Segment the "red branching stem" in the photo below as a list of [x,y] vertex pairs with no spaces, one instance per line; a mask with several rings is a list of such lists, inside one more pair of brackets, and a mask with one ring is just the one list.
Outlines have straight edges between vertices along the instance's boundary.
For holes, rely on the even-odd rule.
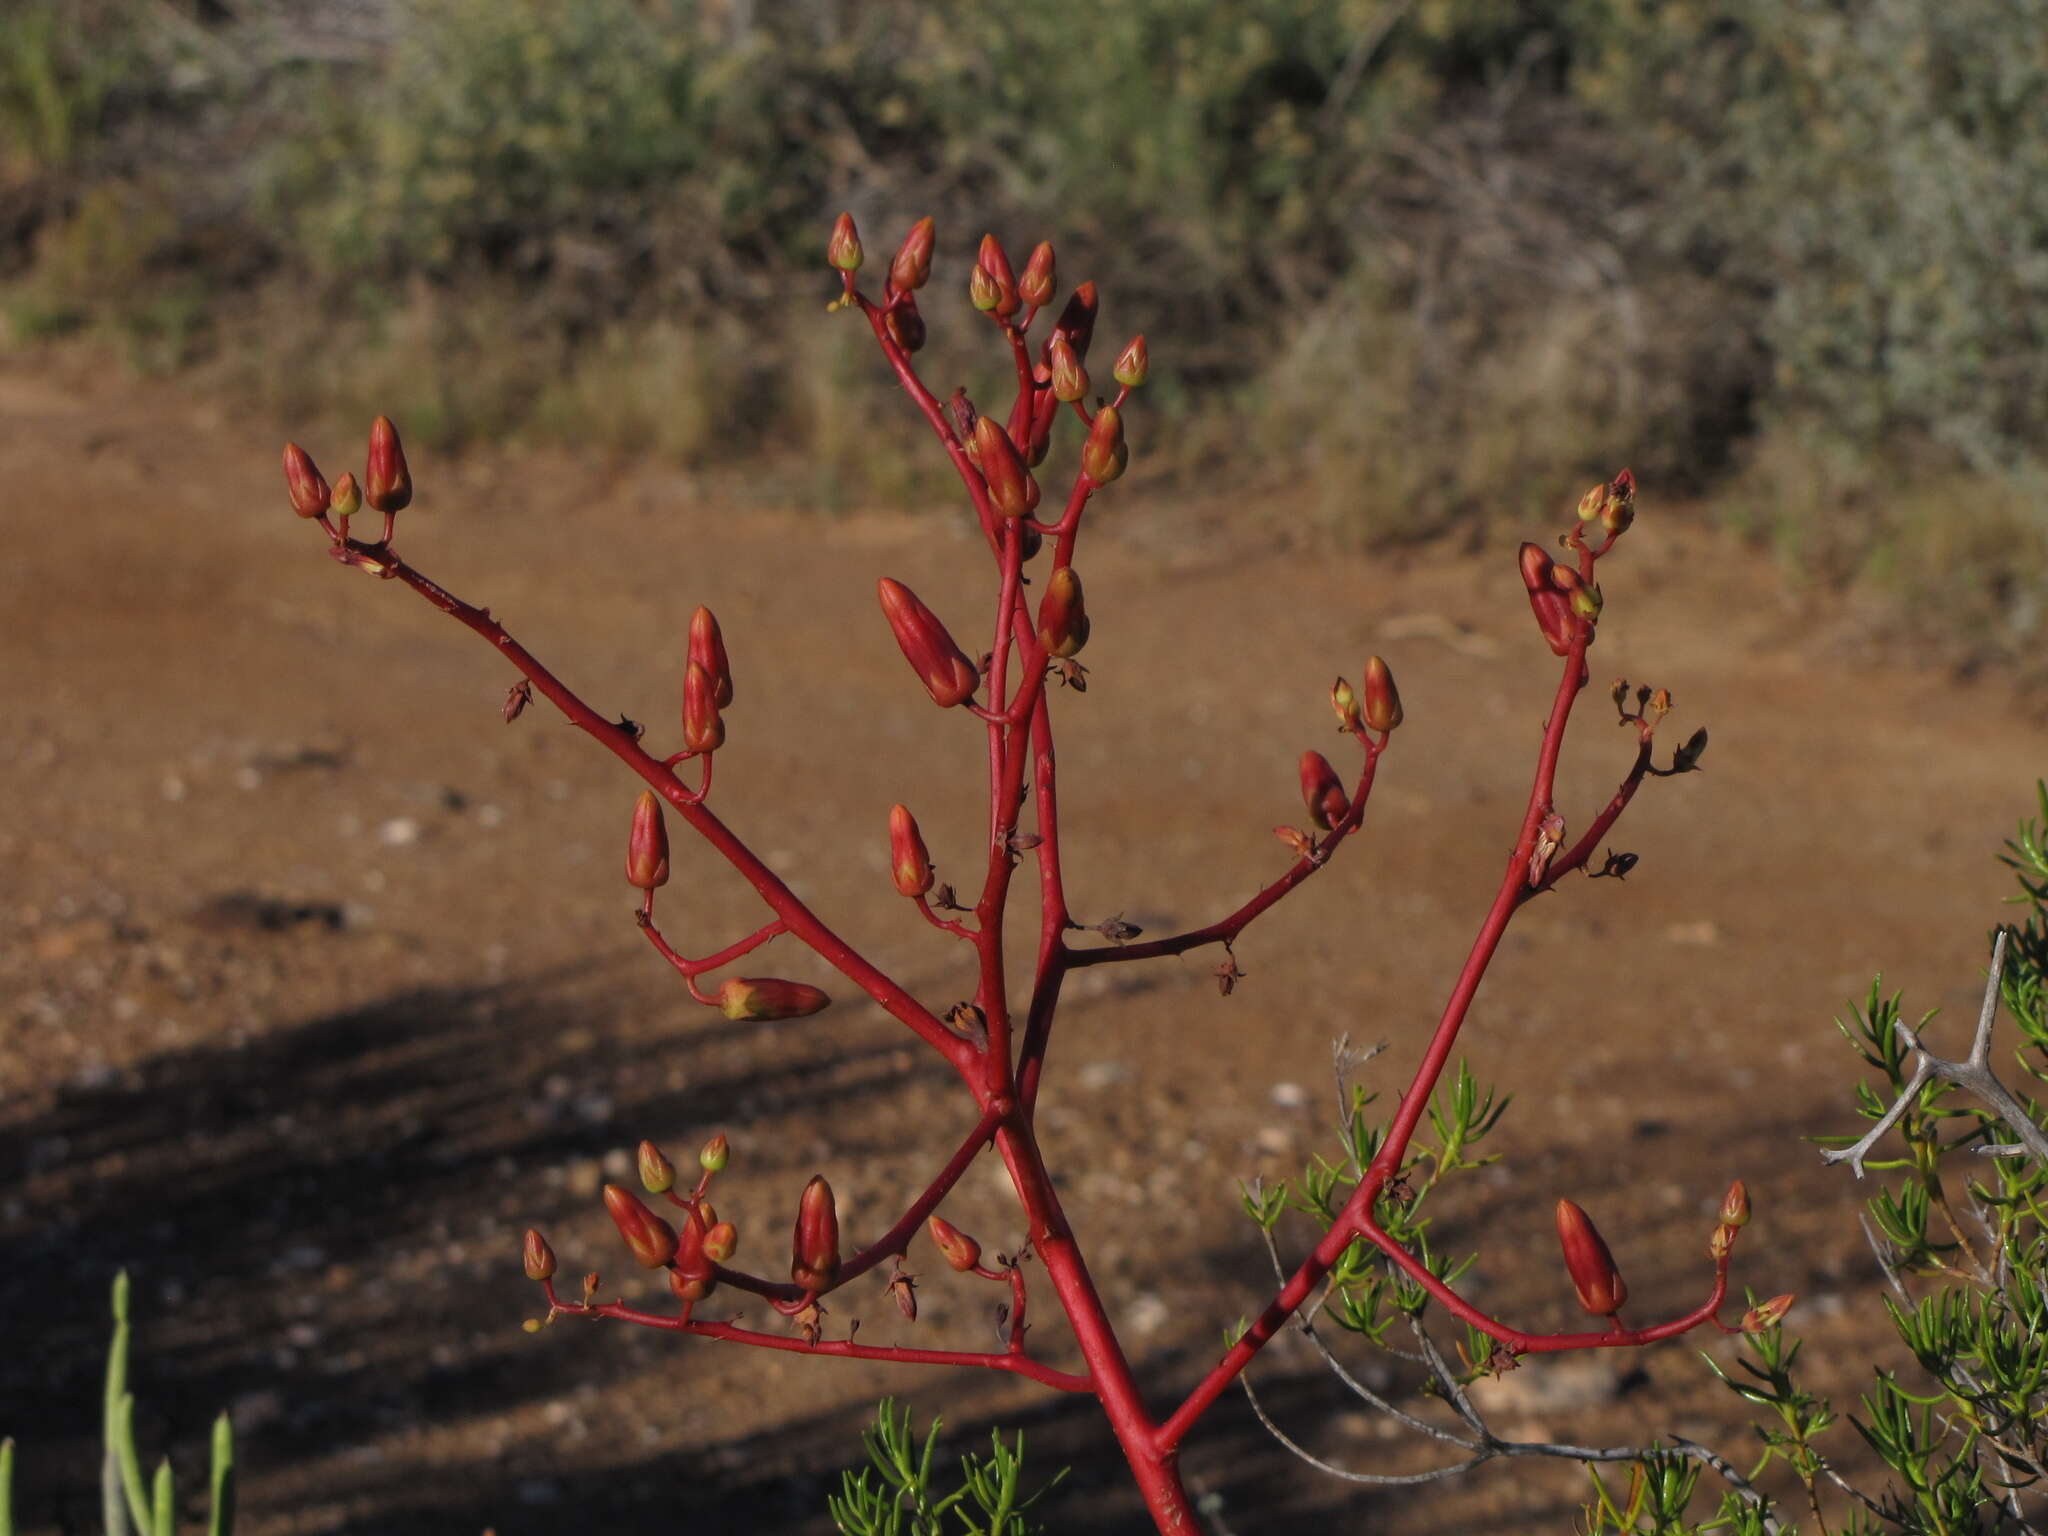
[[717,1000],[701,992],[695,985],[695,978],[739,959],[773,938],[788,931],[786,923],[780,918],[774,919],[752,934],[701,960],[690,960],[672,948],[651,920],[651,892],[648,904],[639,915],[640,924],[655,948],[683,977],[693,997],[700,1002],[713,1003]]
[[490,642],[575,725],[612,752],[676,809],[686,823],[734,867],[794,935],[933,1047],[964,1077],[973,1071],[974,1051],[894,980],[875,967],[832,930],[707,807],[697,801],[662,763],[642,749],[632,734],[596,713],[518,642],[488,612],[462,601],[384,548],[350,545],[345,552],[352,558],[363,557]]
[[1643,728],[1636,760],[1609,802],[1572,847],[1554,860],[1541,883],[1528,889],[1523,900],[1552,888],[1563,875],[1585,866],[1599,844],[1633,798],[1650,767],[1654,743],[1651,730]]
[[926,896],[920,895],[913,899],[921,913],[935,927],[971,942],[976,938],[974,932],[958,921],[941,917],[931,906]]

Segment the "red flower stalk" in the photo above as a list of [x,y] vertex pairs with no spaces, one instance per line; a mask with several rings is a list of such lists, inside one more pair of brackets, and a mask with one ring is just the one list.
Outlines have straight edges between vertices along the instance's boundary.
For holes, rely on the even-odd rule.
[[678,1237],[670,1224],[649,1210],[636,1195],[616,1184],[605,1184],[602,1195],[607,1210],[637,1262],[647,1269],[665,1267],[677,1253]]
[[725,1133],[719,1132],[707,1141],[699,1151],[698,1160],[701,1170],[714,1174],[723,1171],[729,1162],[729,1142]]
[[1571,648],[1574,631],[1569,603],[1553,579],[1553,572],[1560,569],[1543,548],[1532,542],[1524,542],[1520,547],[1520,568],[1532,610],[1547,643],[1556,655],[1565,656]]
[[727,1018],[736,1021],[779,1021],[815,1014],[830,1004],[830,996],[817,987],[779,978],[730,978],[721,984],[717,994],[718,1006]]
[[836,1279],[840,1261],[838,1223],[833,1192],[823,1176],[813,1176],[803,1191],[793,1233],[791,1276],[794,1283],[808,1291],[822,1291],[830,1288]]
[[899,804],[892,807],[889,819],[892,877],[899,893],[906,897],[917,897],[929,891],[934,884],[934,873],[929,855],[914,817],[906,806]]
[[1050,655],[1064,660],[1076,656],[1088,641],[1091,626],[1085,607],[1081,581],[1072,567],[1059,567],[1050,577],[1038,612],[1038,637]]
[[412,500],[412,484],[405,456],[395,427],[388,416],[379,415],[374,421],[370,432],[366,472],[363,483],[363,498],[372,509],[381,513],[395,513],[405,508]]
[[1085,398],[1089,387],[1089,376],[1079,361],[1072,344],[1066,336],[1055,333],[1048,348],[1049,383],[1055,399],[1063,403],[1072,403]]
[[1097,412],[1082,451],[1081,460],[1083,472],[1099,485],[1107,485],[1122,475],[1128,463],[1128,449],[1125,441],[1119,412],[1114,406],[1104,405]]
[[638,1172],[643,1186],[649,1194],[665,1194],[674,1187],[675,1169],[672,1163],[652,1140],[641,1140],[637,1153]]
[[650,790],[643,790],[636,799],[626,859],[626,877],[630,885],[649,892],[667,883],[670,875],[668,842],[663,814],[658,797]]
[[980,1262],[981,1250],[978,1242],[938,1215],[933,1215],[928,1222],[929,1234],[948,1265],[956,1271],[964,1273],[975,1269]]
[[728,658],[721,631],[715,616],[707,607],[699,606],[693,614],[690,624],[688,658],[704,667],[713,684],[713,701],[720,711],[731,706],[734,693]]
[[1303,752],[1299,765],[1299,772],[1302,795],[1312,821],[1321,830],[1330,830],[1344,819],[1350,809],[1349,799],[1335,770],[1324,755],[1314,750]]
[[525,1273],[529,1279],[538,1282],[550,1279],[556,1272],[557,1263],[555,1255],[543,1235],[536,1229],[528,1228],[524,1234],[523,1257]]
[[682,719],[684,744],[689,751],[699,753],[714,752],[724,743],[725,731],[717,704],[717,683],[707,668],[693,659],[686,666]]
[[980,416],[975,424],[974,435],[975,456],[987,484],[991,505],[1004,517],[1019,518],[1028,514],[1038,500],[1037,487],[1007,431],[992,417]]
[[1362,716],[1367,727],[1388,734],[1403,722],[1403,708],[1391,671],[1381,657],[1373,654],[1367,661],[1362,682],[1363,698]]
[[1583,1209],[1570,1200],[1559,1200],[1556,1211],[1556,1225],[1567,1268],[1583,1310],[1594,1316],[1612,1317],[1627,1299],[1627,1289],[1605,1242]]
[[864,251],[854,222],[850,213],[842,212],[836,219],[828,240],[827,255],[831,265],[844,273],[858,271],[864,260]]
[[935,242],[935,222],[928,215],[914,224],[891,262],[889,281],[899,290],[908,293],[921,288],[928,281]]
[[295,513],[302,518],[311,519],[318,517],[329,509],[332,495],[330,486],[310,456],[295,443],[288,442],[283,451],[283,465],[290,500]]
[[968,702],[979,683],[979,674],[935,615],[908,588],[892,579],[884,578],[878,584],[879,597],[896,640],[933,699],[944,708]]
[[1017,291],[1024,303],[1036,308],[1041,308],[1050,304],[1056,292],[1054,251],[1050,243],[1041,241],[1032,251],[1024,271],[1017,281]]
[[1112,375],[1119,384],[1129,388],[1135,388],[1143,385],[1149,376],[1149,357],[1146,338],[1141,334],[1128,343],[1115,362]]
[[991,310],[998,316],[1006,319],[1015,313],[1021,304],[1013,271],[1006,254],[994,234],[984,234],[978,253],[976,271],[984,275],[994,294],[994,303],[982,304],[978,289],[973,295],[976,308]]

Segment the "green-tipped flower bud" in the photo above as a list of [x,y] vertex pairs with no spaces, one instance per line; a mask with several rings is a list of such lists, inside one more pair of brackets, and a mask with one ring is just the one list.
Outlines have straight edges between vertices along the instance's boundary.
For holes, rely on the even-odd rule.
[[927,893],[933,886],[934,874],[930,858],[915,818],[906,806],[897,803],[891,810],[889,820],[892,877],[899,893],[909,899]]
[[1320,752],[1310,750],[1303,753],[1299,763],[1299,773],[1302,796],[1312,821],[1318,829],[1327,831],[1343,821],[1350,809],[1348,797],[1332,765]]
[[1746,1333],[1762,1333],[1781,1323],[1796,1299],[1795,1293],[1784,1293],[1749,1309],[1741,1320],[1740,1329]]
[[703,666],[713,684],[713,703],[720,711],[731,706],[734,693],[728,657],[717,620],[708,607],[700,606],[693,613],[689,629],[688,659]]
[[1089,390],[1089,377],[1079,361],[1069,340],[1064,335],[1054,334],[1048,349],[1051,388],[1055,398],[1062,403],[1070,403],[1083,399]]
[[715,1174],[727,1168],[730,1153],[729,1140],[725,1133],[719,1132],[704,1144],[698,1154],[699,1165],[705,1172]]
[[828,260],[832,266],[843,272],[855,272],[863,265],[864,253],[851,213],[842,212],[835,221],[828,242]]
[[549,1280],[556,1272],[557,1264],[556,1257],[547,1241],[537,1229],[528,1228],[524,1234],[523,1259],[525,1274],[530,1280],[538,1282]]
[[335,483],[331,495],[330,510],[337,518],[350,518],[362,509],[363,501],[359,484],[352,472],[344,472]]
[[1036,308],[1041,308],[1051,303],[1056,291],[1054,253],[1050,242],[1040,242],[1032,251],[1024,271],[1017,281],[1017,291],[1024,303]]
[[317,518],[329,509],[332,493],[328,483],[310,456],[295,443],[288,442],[283,451],[283,466],[291,504],[297,516],[307,519]]
[[380,513],[394,513],[405,508],[412,500],[412,485],[407,464],[396,428],[388,416],[379,415],[374,421],[370,433],[363,497],[369,506]]
[[644,1139],[639,1145],[637,1153],[638,1173],[644,1189],[651,1194],[665,1194],[675,1186],[675,1167],[655,1143]]
[[703,664],[692,659],[686,668],[682,718],[684,744],[687,750],[697,753],[715,752],[725,741],[725,731],[716,701],[717,685],[712,675]]
[[956,1271],[964,1273],[974,1270],[980,1262],[981,1250],[978,1242],[939,1216],[933,1214],[928,1223],[929,1234],[947,1264]]
[[1085,609],[1083,590],[1079,577],[1072,567],[1060,567],[1049,576],[1038,614],[1038,638],[1051,656],[1065,660],[1078,654],[1090,636],[1090,621]]
[[678,1243],[677,1235],[669,1223],[649,1210],[636,1195],[616,1184],[606,1184],[602,1192],[607,1210],[637,1262],[649,1269],[665,1267],[675,1255]]
[[915,222],[892,261],[888,278],[895,287],[906,292],[915,292],[928,280],[935,241],[935,223],[928,215]]
[[910,590],[892,579],[882,578],[878,587],[880,600],[896,640],[933,699],[944,708],[968,702],[979,683],[979,675],[942,624]]
[[1027,515],[1036,498],[1032,490],[1030,474],[1005,428],[991,416],[980,416],[975,425],[975,456],[988,487],[990,501],[996,511],[1004,517],[1017,518]]
[[667,883],[670,874],[669,851],[664,818],[658,797],[650,790],[645,790],[637,798],[633,813],[626,864],[626,876],[629,884],[644,891],[651,891]]
[[1119,384],[1129,388],[1135,388],[1143,385],[1149,376],[1149,356],[1145,337],[1141,334],[1131,340],[1117,358],[1113,370],[1113,376]]
[[1334,681],[1331,691],[1331,703],[1342,730],[1354,731],[1359,727],[1361,719],[1361,709],[1358,697],[1348,680],[1340,677]]
[[1020,308],[1020,300],[1012,267],[1000,243],[992,233],[984,235],[977,256],[977,270],[986,274],[995,289],[995,303],[984,306],[976,296],[975,307],[992,309],[1000,317],[1007,319]]
[[1612,1317],[1626,1301],[1627,1289],[1605,1242],[1583,1209],[1569,1200],[1559,1200],[1556,1212],[1557,1231],[1570,1277],[1582,1307],[1591,1315]]
[[1120,414],[1116,407],[1104,404],[1097,412],[1082,451],[1081,464],[1084,473],[1099,485],[1106,485],[1118,479],[1124,472],[1128,462],[1128,450],[1124,437]]
[[1391,672],[1383,659],[1375,655],[1368,657],[1362,680],[1362,714],[1365,724],[1376,731],[1388,734],[1403,722],[1403,707]]
[[988,313],[996,311],[1001,301],[1002,295],[1000,287],[995,278],[984,268],[977,265],[970,273],[970,301],[977,311]]
[[1718,1218],[1722,1225],[1739,1228],[1747,1224],[1751,1216],[1750,1200],[1745,1183],[1739,1179],[1732,1182],[1721,1203]]
[[1577,508],[1577,514],[1581,521],[1591,521],[1599,516],[1605,504],[1607,495],[1607,486],[1604,482],[1593,487],[1582,496]]
[[840,1261],[838,1223],[833,1192],[823,1176],[814,1176],[804,1189],[793,1233],[791,1274],[793,1282],[807,1291],[822,1291],[830,1288],[836,1279]]
[[718,1006],[727,1018],[736,1021],[779,1021],[816,1014],[830,1003],[829,995],[814,986],[778,978],[731,978],[722,983],[717,994]]

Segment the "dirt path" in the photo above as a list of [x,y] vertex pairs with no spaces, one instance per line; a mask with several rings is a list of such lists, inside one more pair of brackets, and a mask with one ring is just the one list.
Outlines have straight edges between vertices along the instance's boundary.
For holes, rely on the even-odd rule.
[[[546,1225],[570,1267],[624,1273],[592,1194],[641,1134],[685,1148],[722,1125],[737,1147],[726,1209],[770,1265],[804,1176],[828,1172],[853,1235],[874,1226],[966,1124],[941,1071],[873,1009],[843,1003],[812,1029],[731,1026],[687,1002],[644,951],[617,868],[632,787],[544,710],[507,729],[496,717],[509,675],[484,647],[404,593],[339,571],[284,507],[274,465],[285,423],[228,418],[165,387],[80,392],[0,373],[5,805],[0,810],[0,1316],[0,1398],[21,1441],[27,1529],[86,1526],[105,1281],[120,1262],[137,1270],[144,1433],[198,1479],[205,1417],[229,1403],[245,1428],[245,1532],[813,1531],[864,1404],[892,1391],[978,1436],[991,1415],[1080,1466],[1056,1529],[1129,1530],[1132,1510],[1088,1411],[995,1383],[751,1355],[607,1329],[523,1337],[518,1230]],[[1474,1070],[1516,1092],[1493,1169],[1449,1203],[1442,1243],[1485,1242],[1479,1294],[1534,1326],[1568,1319],[1546,1213],[1563,1192],[1595,1210],[1650,1312],[1688,1305],[1704,1279],[1708,1211],[1732,1173],[1748,1177],[1760,1212],[1740,1279],[1803,1294],[1816,1348],[1851,1380],[1871,1336],[1853,1190],[1797,1138],[1850,1125],[1845,1052],[1827,1021],[1880,967],[1914,1007],[1968,1008],[2005,881],[1992,856],[2048,767],[2044,726],[2002,684],[1858,661],[1841,624],[1790,605],[1761,561],[1659,511],[1654,490],[1612,573],[1595,670],[1671,686],[1677,728],[1712,727],[1707,773],[1648,786],[1616,844],[1643,855],[1628,883],[1575,884],[1519,921],[1467,1034]],[[1299,818],[1292,763],[1326,738],[1328,679],[1379,649],[1399,674],[1409,718],[1383,767],[1368,837],[1239,946],[1248,985],[1221,999],[1201,958],[1084,977],[1057,1047],[1044,1119],[1077,1224],[1160,1398],[1191,1376],[1264,1284],[1234,1186],[1328,1148],[1330,1038],[1390,1042],[1380,1086],[1405,1075],[1512,842],[1551,677],[1506,552],[1390,561],[1273,551],[1193,510],[1111,500],[1083,560],[1095,622],[1089,694],[1062,701],[1068,872],[1079,910],[1163,931],[1218,915],[1285,864],[1270,827]],[[893,799],[914,804],[943,872],[962,875],[979,807],[978,732],[930,709],[873,610],[873,578],[896,574],[962,621],[947,584],[982,565],[951,515],[818,518],[712,500],[682,478],[508,455],[419,465],[404,549],[428,573],[493,610],[591,700],[669,731],[687,612],[708,600],[723,618],[741,690],[716,790],[720,808],[834,924],[941,1004],[969,989],[959,955],[905,912],[886,881],[884,818]],[[1509,1519],[1565,1530],[1584,1476],[1573,1468],[1490,1468],[1436,1495],[1356,1494],[1285,1463],[1232,1399],[1190,1447],[1190,1472],[1242,1536],[1300,1528],[1454,1530]],[[1647,1380],[1519,1372],[1502,1423],[1597,1441],[1663,1428],[1742,1441],[1683,1346],[1647,1358]],[[1285,1421],[1335,1459],[1382,1471],[1429,1463],[1281,1348],[1259,1373]],[[714,949],[755,922],[736,881],[681,844],[662,922],[685,947]],[[1626,761],[1595,692],[1567,766],[1569,817],[1582,823]],[[920,1340],[980,1338],[987,1300],[928,1273]],[[994,1246],[1009,1240],[995,1183],[977,1171],[951,1209]],[[906,1332],[879,1294],[848,1304],[881,1341]]]

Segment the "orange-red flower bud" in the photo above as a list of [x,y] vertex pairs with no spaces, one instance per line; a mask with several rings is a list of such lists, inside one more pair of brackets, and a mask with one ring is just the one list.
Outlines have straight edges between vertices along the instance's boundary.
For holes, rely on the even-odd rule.
[[814,1176],[803,1191],[792,1239],[792,1281],[807,1290],[820,1291],[828,1289],[836,1279],[840,1261],[838,1224],[834,1197],[830,1186],[822,1176]]
[[645,891],[651,891],[667,883],[669,876],[669,851],[664,818],[658,797],[650,790],[643,790],[635,802],[626,862],[626,876],[630,885]]
[[1117,358],[1113,368],[1113,376],[1120,385],[1134,389],[1144,384],[1149,376],[1149,357],[1146,338],[1141,334],[1131,340]]
[[1796,1293],[1783,1293],[1749,1309],[1744,1315],[1740,1324],[1741,1331],[1748,1333],[1763,1332],[1781,1323],[1796,1299]]
[[1007,431],[1000,422],[989,416],[980,416],[975,425],[974,443],[977,461],[988,487],[990,502],[1000,515],[1011,518],[1025,517],[1035,501],[1030,485],[1031,477]]
[[527,1277],[535,1282],[549,1280],[556,1272],[556,1257],[543,1235],[536,1229],[528,1228],[524,1234],[523,1257],[524,1269]]
[[1048,348],[1048,363],[1050,371],[1050,385],[1055,398],[1064,403],[1079,401],[1086,396],[1089,386],[1089,377],[1079,361],[1072,345],[1066,336],[1055,333]]
[[1303,752],[1299,765],[1301,791],[1311,819],[1317,828],[1328,831],[1342,821],[1350,810],[1348,797],[1335,770],[1324,755],[1314,750]]
[[725,1133],[719,1132],[704,1144],[698,1155],[699,1166],[706,1172],[715,1174],[724,1170],[728,1164],[730,1152],[728,1139]]
[[1104,405],[1097,412],[1082,451],[1081,464],[1084,473],[1099,485],[1107,485],[1122,475],[1128,463],[1128,450],[1124,437],[1119,411],[1114,406]]
[[1002,291],[995,278],[984,268],[978,265],[970,272],[969,294],[972,307],[984,313],[996,311],[1002,299]]
[[828,239],[827,259],[832,266],[843,272],[856,272],[864,262],[864,251],[851,213],[842,212],[835,221]]
[[1718,1220],[1724,1225],[1739,1228],[1747,1224],[1751,1213],[1750,1202],[1745,1183],[1739,1179],[1733,1181],[1725,1195],[1719,1211]]
[[906,806],[897,803],[891,810],[889,820],[892,877],[899,893],[906,897],[917,897],[929,891],[934,883],[934,873],[929,855],[914,817]]
[[292,508],[299,517],[309,519],[316,518],[329,509],[332,493],[328,483],[310,456],[294,442],[288,442],[283,451],[283,467]]
[[1331,704],[1342,729],[1348,731],[1354,731],[1359,727],[1361,719],[1361,709],[1358,697],[1348,680],[1340,677],[1334,681],[1331,691]]
[[981,1250],[978,1242],[939,1216],[933,1214],[928,1223],[929,1234],[948,1265],[956,1271],[964,1273],[975,1269],[980,1262]]
[[1381,657],[1374,655],[1368,658],[1362,680],[1363,705],[1362,716],[1366,725],[1379,732],[1389,733],[1403,722],[1403,711],[1401,701],[1391,671]]
[[737,1231],[732,1222],[719,1222],[708,1230],[701,1243],[701,1251],[704,1257],[715,1263],[724,1263],[732,1257],[737,1248]]
[[935,222],[928,216],[918,220],[912,227],[892,261],[888,280],[897,288],[907,292],[915,292],[928,280],[935,241]]
[[976,298],[976,307],[991,309],[1000,317],[1007,318],[1020,307],[1020,300],[1012,267],[1001,245],[993,234],[984,234],[977,256],[977,270],[984,273],[994,288],[996,302],[985,306]]
[[619,1185],[607,1183],[602,1192],[607,1210],[637,1262],[650,1269],[663,1267],[669,1263],[677,1251],[678,1237],[669,1223],[649,1210],[637,1196]]
[[1604,481],[1585,492],[1578,504],[1577,514],[1581,521],[1590,521],[1599,516],[1605,504],[1607,496],[1607,485]]
[[1574,628],[1568,601],[1553,580],[1553,572],[1562,569],[1541,546],[1530,541],[1520,546],[1520,568],[1532,609],[1544,637],[1554,654],[1562,656],[1569,652],[1573,640]]
[[721,711],[731,705],[734,695],[728,657],[717,620],[708,607],[698,606],[690,622],[688,658],[704,667],[713,685],[713,703]]
[[1077,655],[1088,641],[1091,625],[1085,609],[1083,590],[1079,577],[1072,567],[1060,567],[1049,576],[1038,614],[1038,637],[1050,655],[1063,660]]
[[1091,341],[1098,308],[1098,298],[1095,283],[1085,281],[1075,289],[1064,306],[1048,339],[1044,360],[1050,363],[1050,346],[1053,339],[1063,337],[1068,341],[1078,365],[1085,362]]
[[686,668],[682,717],[684,745],[691,752],[706,753],[716,751],[725,741],[725,731],[716,701],[717,683],[703,663],[691,659]]
[[412,485],[409,470],[396,428],[388,416],[379,415],[374,421],[370,433],[363,496],[369,507],[381,513],[394,513],[406,507],[412,499]]
[[1036,308],[1041,308],[1051,303],[1056,291],[1055,265],[1053,248],[1049,242],[1040,242],[1033,250],[1021,275],[1017,281],[1017,291],[1024,303]]
[[980,682],[976,670],[935,615],[908,588],[892,579],[882,578],[878,587],[880,602],[900,648],[936,702],[945,708],[968,701]]
[[638,1173],[644,1188],[651,1194],[665,1194],[674,1187],[675,1169],[672,1163],[652,1140],[642,1140],[637,1150]]
[[353,473],[345,471],[334,484],[330,502],[330,511],[337,517],[348,518],[360,511],[363,501],[360,486]]
[[807,1016],[820,1011],[830,1003],[829,995],[814,986],[778,978],[729,978],[718,988],[718,1006],[727,1018],[736,1021],[775,1021]]
[[1613,1316],[1627,1299],[1627,1288],[1604,1241],[1584,1210],[1570,1200],[1559,1200],[1556,1211],[1556,1225],[1567,1268],[1582,1308],[1593,1316]]

